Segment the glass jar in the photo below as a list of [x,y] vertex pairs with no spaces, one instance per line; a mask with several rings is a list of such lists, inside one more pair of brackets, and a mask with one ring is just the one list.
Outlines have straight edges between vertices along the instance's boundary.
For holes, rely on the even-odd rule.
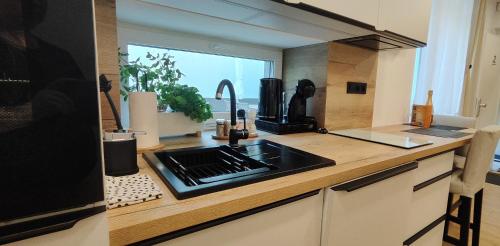
[[225,120],[223,119],[217,119],[216,122],[216,136],[219,137],[223,137],[225,134],[225,129],[224,131],[225,124]]

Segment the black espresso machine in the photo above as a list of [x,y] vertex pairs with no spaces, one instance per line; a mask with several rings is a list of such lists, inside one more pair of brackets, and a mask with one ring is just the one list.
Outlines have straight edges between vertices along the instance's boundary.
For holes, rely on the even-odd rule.
[[317,123],[314,117],[306,116],[306,99],[314,96],[315,90],[315,86],[313,82],[307,79],[299,80],[295,93],[291,98],[287,111],[285,108],[285,95],[283,87],[283,82],[281,79],[271,78],[264,78],[260,80],[260,98],[258,112],[258,118],[255,122],[257,129],[277,134],[285,134],[315,131],[317,131]]

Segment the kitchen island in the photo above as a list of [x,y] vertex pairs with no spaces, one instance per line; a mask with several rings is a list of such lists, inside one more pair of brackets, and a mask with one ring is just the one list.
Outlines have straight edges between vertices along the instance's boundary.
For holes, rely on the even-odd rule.
[[[386,126],[372,129],[372,130],[404,136],[409,136],[434,142],[434,144],[408,150],[344,137],[326,134],[308,133],[285,135],[266,135],[262,138],[328,158],[337,161],[335,166],[310,171],[243,186],[183,200],[177,200],[162,181],[141,157],[139,160],[140,173],[149,174],[163,191],[164,196],[160,199],[136,205],[109,210],[108,215],[111,245],[123,245],[141,241],[181,230],[260,207],[329,187],[403,165],[408,166],[416,161],[438,156],[442,158],[453,159],[451,151],[470,142],[472,135],[459,138],[443,138],[413,134],[402,131],[413,127],[404,125]],[[168,145],[169,149],[197,146],[201,145],[227,143],[202,140]]]

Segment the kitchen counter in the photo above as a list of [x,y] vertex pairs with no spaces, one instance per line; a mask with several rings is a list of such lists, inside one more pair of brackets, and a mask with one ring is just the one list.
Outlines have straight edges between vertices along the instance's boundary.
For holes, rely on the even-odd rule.
[[[306,133],[276,136],[264,133],[261,137],[275,142],[335,160],[335,166],[315,170],[243,186],[183,200],[177,200],[162,181],[141,157],[139,161],[140,172],[151,176],[164,192],[163,198],[131,206],[114,209],[107,211],[109,223],[111,245],[122,245],[140,241],[254,208],[360,177],[418,159],[458,148],[470,142],[472,135],[461,138],[443,138],[414,134],[400,131],[412,128],[411,126],[397,125],[372,129],[373,130],[432,141],[434,144],[409,150],[343,137],[326,134]],[[226,141],[214,141],[205,136],[201,138],[193,138],[186,140],[167,140],[163,141],[169,149],[226,143]]]

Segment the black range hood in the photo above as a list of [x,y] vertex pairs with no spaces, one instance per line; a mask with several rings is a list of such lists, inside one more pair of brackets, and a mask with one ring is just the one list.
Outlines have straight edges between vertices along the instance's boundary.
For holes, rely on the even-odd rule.
[[379,32],[369,35],[362,36],[339,40],[335,41],[338,42],[348,44],[369,49],[378,51],[379,50],[402,49],[414,48],[425,47],[426,43],[415,40],[387,31],[382,31],[384,32]]
[[334,41],[369,49],[378,51],[379,50],[402,49],[426,47],[426,43],[386,30],[382,31],[377,30],[374,26],[349,18],[338,14],[303,3],[290,3],[283,0],[270,0],[272,1],[287,5],[296,8],[343,22],[352,26],[352,28],[363,28],[370,32],[370,34],[343,39]]

